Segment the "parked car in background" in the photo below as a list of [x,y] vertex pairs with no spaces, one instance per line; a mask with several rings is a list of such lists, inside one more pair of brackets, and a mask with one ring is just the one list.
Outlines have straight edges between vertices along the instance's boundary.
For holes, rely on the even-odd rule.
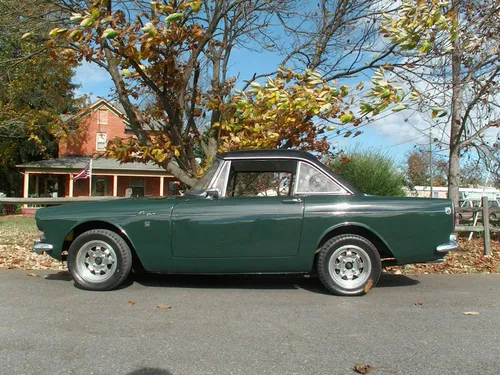
[[46,252],[55,259],[68,261],[68,267],[77,287],[90,290],[110,290],[120,285],[134,268],[159,273],[194,274],[256,274],[317,273],[324,286],[332,293],[340,295],[360,295],[366,293],[377,283],[383,265],[444,261],[445,254],[458,248],[456,240],[452,234],[455,225],[453,201],[446,199],[366,196],[320,162],[313,155],[298,151],[271,150],[267,151],[239,151],[220,154],[202,178],[182,197],[149,199],[126,199],[41,209],[36,212],[37,226],[45,235],[34,244],[34,252]]
[[[472,211],[468,212],[460,212],[458,215],[459,222],[464,222],[465,223],[474,221],[474,216],[477,215],[477,220],[482,222],[482,209],[475,212]],[[460,208],[482,208],[482,201],[477,199],[466,199],[464,200],[460,200],[459,204]],[[499,202],[495,199],[496,200],[489,200],[488,203],[489,208],[499,208],[500,206]],[[489,212],[489,221],[497,221],[499,213],[495,212]]]

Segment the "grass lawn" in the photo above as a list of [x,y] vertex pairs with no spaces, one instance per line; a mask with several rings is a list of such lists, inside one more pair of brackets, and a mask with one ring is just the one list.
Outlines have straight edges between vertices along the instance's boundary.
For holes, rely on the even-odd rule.
[[39,255],[31,251],[34,239],[41,234],[36,227],[35,221],[33,216],[26,216],[17,215],[13,216],[0,216],[0,268],[19,268],[28,270],[37,269],[64,269],[61,263],[53,259],[46,255]]

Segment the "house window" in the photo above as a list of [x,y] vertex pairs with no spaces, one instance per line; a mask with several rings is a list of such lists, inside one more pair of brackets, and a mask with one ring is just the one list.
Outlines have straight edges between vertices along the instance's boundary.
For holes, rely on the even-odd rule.
[[107,134],[105,133],[97,133],[96,138],[96,150],[99,151],[103,151],[106,149],[107,141]]
[[98,112],[98,124],[108,125],[108,111],[105,109],[99,109]]
[[143,197],[145,194],[145,182],[144,178],[140,177],[132,177],[130,181],[130,187],[132,190],[132,197]]
[[170,196],[179,195],[179,185],[177,182],[173,181],[169,181],[168,184],[168,195]]
[[93,181],[93,191],[92,195],[95,196],[106,196],[107,194],[107,179],[105,178],[95,178]]

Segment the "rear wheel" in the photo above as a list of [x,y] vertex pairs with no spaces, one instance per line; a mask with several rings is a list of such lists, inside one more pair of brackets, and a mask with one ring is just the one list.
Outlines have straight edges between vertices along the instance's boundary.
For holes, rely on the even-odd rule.
[[320,280],[327,289],[334,294],[346,296],[361,295],[366,294],[377,282],[381,273],[381,262],[379,253],[373,244],[365,238],[358,235],[351,235],[347,234],[334,237],[325,243],[320,249],[317,264],[317,270]]
[[77,237],[72,243],[68,252],[68,268],[74,280],[76,286],[82,289],[100,291],[110,290],[120,285],[126,278],[130,272],[132,264],[132,255],[129,247],[122,237],[114,232],[107,230],[96,229],[88,231]]

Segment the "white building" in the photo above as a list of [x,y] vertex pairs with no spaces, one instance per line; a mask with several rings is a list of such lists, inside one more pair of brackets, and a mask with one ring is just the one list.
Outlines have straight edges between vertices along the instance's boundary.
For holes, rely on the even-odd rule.
[[[492,187],[480,187],[476,188],[459,188],[459,194],[460,200],[468,199],[475,200],[479,200],[483,196],[487,196],[491,200],[496,200],[500,199],[500,190]],[[408,196],[425,197],[431,197],[431,190],[430,186],[415,186],[413,190],[409,192]],[[448,187],[433,187],[432,198],[447,198]]]

